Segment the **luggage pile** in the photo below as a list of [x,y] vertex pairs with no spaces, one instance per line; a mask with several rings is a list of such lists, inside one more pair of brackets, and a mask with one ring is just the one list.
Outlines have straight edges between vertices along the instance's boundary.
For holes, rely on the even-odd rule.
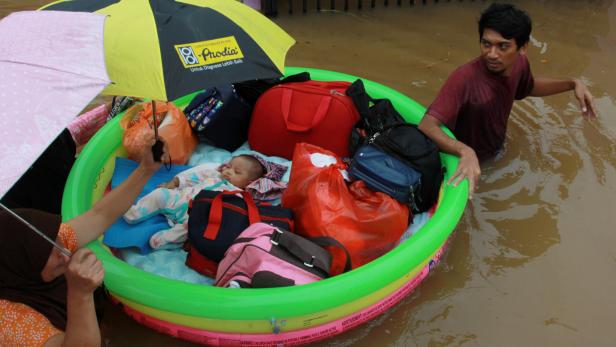
[[196,96],[183,111],[188,124],[198,140],[233,152],[247,141],[251,149],[267,156],[275,156],[291,160],[293,164],[288,185],[279,205],[272,205],[254,200],[248,193],[239,191],[202,191],[191,200],[188,222],[189,235],[184,247],[188,252],[186,264],[193,269],[215,279],[217,286],[251,288],[273,287],[305,284],[336,275],[368,263],[394,248],[415,214],[427,211],[437,203],[443,172],[437,146],[413,125],[407,123],[388,99],[373,99],[366,92],[362,82],[312,81],[306,72],[280,80],[251,81],[208,89]]

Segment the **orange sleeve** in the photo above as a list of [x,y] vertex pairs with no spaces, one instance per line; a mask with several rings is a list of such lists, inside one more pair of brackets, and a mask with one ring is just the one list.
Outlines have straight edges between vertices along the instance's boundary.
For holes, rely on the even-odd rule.
[[25,304],[12,302],[7,300],[0,300],[0,346],[42,346],[52,337],[58,334],[62,333],[62,331],[53,326],[49,320],[43,315]]
[[78,247],[78,243],[77,239],[76,234],[73,228],[70,224],[62,223],[58,234],[57,239],[72,253],[76,251]]

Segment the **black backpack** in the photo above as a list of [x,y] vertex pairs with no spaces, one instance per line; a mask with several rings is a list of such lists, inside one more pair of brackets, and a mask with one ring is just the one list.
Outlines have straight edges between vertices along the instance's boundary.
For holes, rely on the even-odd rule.
[[223,85],[209,88],[194,97],[187,107],[185,107],[184,112],[189,124],[198,137],[200,141],[230,151],[234,151],[247,141],[248,131],[252,108],[247,102],[240,97],[232,85]]
[[350,137],[349,148],[352,154],[363,144],[371,143],[400,159],[408,165],[421,173],[421,182],[418,194],[414,195],[415,199],[413,209],[416,214],[429,210],[437,201],[440,187],[443,180],[444,170],[440,158],[438,146],[418,129],[416,125],[407,123],[394,107],[389,99],[373,99],[366,92],[362,81],[358,79],[348,89],[346,93],[351,97],[361,117]]

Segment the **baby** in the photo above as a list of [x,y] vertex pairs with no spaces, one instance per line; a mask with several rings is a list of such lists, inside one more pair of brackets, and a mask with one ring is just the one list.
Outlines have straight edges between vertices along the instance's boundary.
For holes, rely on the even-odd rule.
[[170,181],[160,185],[159,187],[143,197],[124,214],[124,220],[131,224],[140,222],[157,214],[164,214],[171,228],[159,231],[150,238],[149,243],[152,248],[157,249],[169,243],[182,243],[187,239],[188,225],[188,202],[203,189],[221,191],[246,190],[250,192],[256,200],[264,200],[277,197],[286,187],[285,183],[279,181],[287,170],[286,166],[267,161],[256,155],[244,154],[233,157],[227,164],[222,165],[217,168],[211,164],[200,165],[180,173]]

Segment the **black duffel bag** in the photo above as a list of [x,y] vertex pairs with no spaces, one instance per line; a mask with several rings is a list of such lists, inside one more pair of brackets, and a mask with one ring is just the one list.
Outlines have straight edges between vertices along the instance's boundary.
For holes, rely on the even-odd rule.
[[350,150],[353,154],[360,146],[370,143],[395,156],[417,171],[421,173],[421,185],[419,189],[419,194],[414,195],[415,202],[410,204],[414,213],[420,213],[429,210],[437,201],[440,187],[443,180],[444,170],[440,158],[438,146],[429,138],[418,129],[416,125],[407,123],[388,99],[373,99],[366,92],[362,81],[358,79],[348,88],[347,93],[352,99],[360,114],[361,118],[352,133],[349,145]]
[[297,74],[291,75],[283,78],[257,79],[234,83],[233,85],[238,94],[252,106],[254,106],[261,95],[271,88],[277,85],[294,82],[303,82],[311,80],[309,72],[302,72]]
[[411,167],[421,173],[421,182],[419,190],[419,194],[414,194],[415,203],[413,207],[416,213],[424,212],[428,210],[436,203],[444,174],[444,170],[441,162],[438,148],[435,143],[421,132],[416,125],[406,123],[388,126],[379,134],[372,139],[372,143],[389,153],[394,155],[405,162]]
[[[188,266],[203,274],[214,277],[217,265],[238,235],[250,225],[259,222],[267,223],[285,230],[293,231],[294,227],[292,213],[290,209],[272,205],[255,203],[250,194],[244,191],[226,191],[222,192],[206,190],[202,190],[191,201],[189,205],[188,232],[189,253],[186,262]],[[236,195],[241,193],[241,197]]]

